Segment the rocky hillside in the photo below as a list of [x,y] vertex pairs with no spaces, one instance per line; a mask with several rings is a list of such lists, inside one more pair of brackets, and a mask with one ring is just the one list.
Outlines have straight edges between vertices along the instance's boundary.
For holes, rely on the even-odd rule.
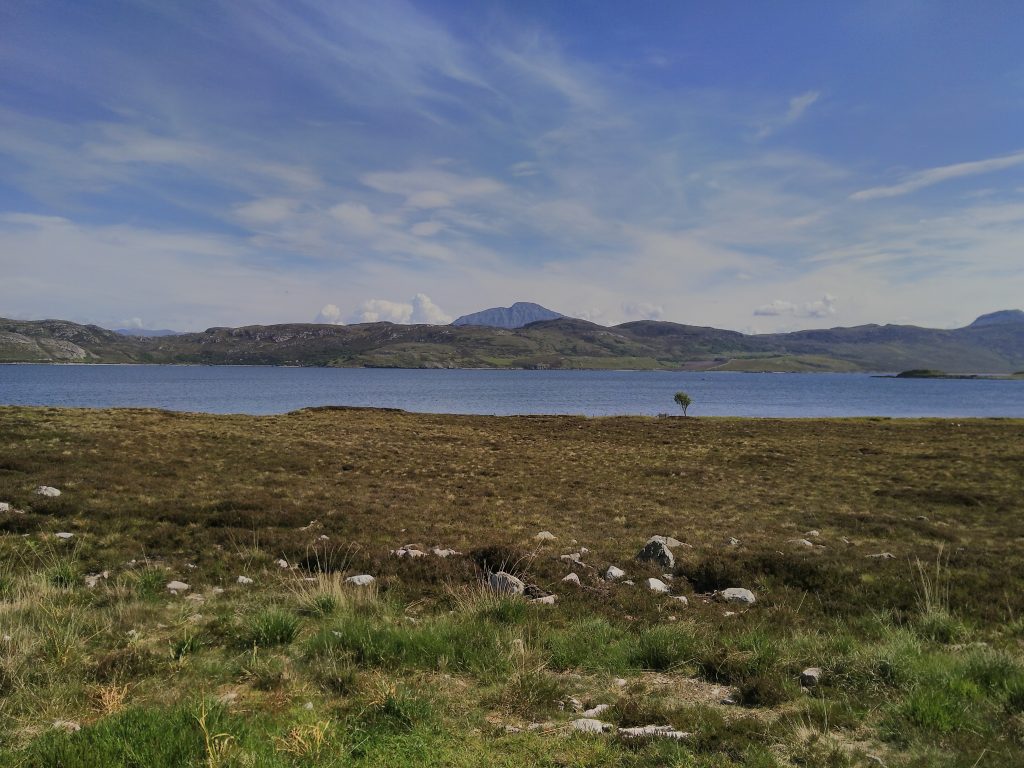
[[1024,369],[1024,315],[1011,311],[987,315],[965,328],[948,330],[895,325],[869,325],[778,334],[748,335],[714,328],[653,321],[632,322],[609,328],[573,318],[547,320],[512,329],[467,325],[434,326],[375,323],[344,326],[308,324],[214,328],[198,333],[149,338],[123,336],[105,329],[60,321],[0,321],[0,362],[115,362],[290,365],[305,366],[434,368],[454,367],[791,371],[899,371],[918,368],[957,373],[1011,373]]
[[535,303],[525,302],[516,302],[512,306],[493,308],[462,316],[453,321],[452,326],[465,326],[470,325],[509,329],[520,328],[535,322],[558,319],[564,316]]

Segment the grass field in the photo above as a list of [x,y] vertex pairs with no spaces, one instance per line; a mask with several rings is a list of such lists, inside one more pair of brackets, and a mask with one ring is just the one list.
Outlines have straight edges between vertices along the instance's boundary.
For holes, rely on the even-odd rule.
[[[0,408],[0,499],[13,509],[0,512],[0,762],[14,766],[871,766],[1007,766],[1024,764],[1024,424],[1013,420],[785,420],[433,416],[374,410],[318,409],[271,417],[174,414],[156,411]],[[575,732],[579,709],[610,705],[595,717],[614,726],[668,725],[689,735],[679,740]],[[501,566],[558,600],[553,606],[493,593],[482,585],[483,569]],[[633,558],[655,533],[680,539],[671,571]],[[749,607],[720,602],[713,593],[730,586],[752,589],[758,601]],[[645,588],[647,577],[663,578],[688,604]],[[429,554],[413,560],[389,552],[412,543]],[[801,670],[821,667],[819,684],[801,688]],[[635,585],[601,578],[614,563]],[[344,582],[353,573],[377,577],[370,588]],[[63,491],[53,499],[33,493],[42,484]],[[461,552],[444,559],[429,553],[434,546]],[[582,548],[582,566],[559,559]],[[190,587],[174,595],[165,586],[176,579]],[[580,587],[561,581],[570,571],[580,575]]]

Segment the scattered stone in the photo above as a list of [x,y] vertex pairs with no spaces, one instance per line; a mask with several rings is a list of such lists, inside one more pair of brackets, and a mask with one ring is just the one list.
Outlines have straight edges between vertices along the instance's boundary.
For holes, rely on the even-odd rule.
[[579,576],[575,573],[570,573],[564,577],[561,581],[566,583],[573,584],[577,586],[581,586],[581,582]]
[[800,684],[806,687],[813,687],[818,685],[822,676],[822,672],[821,668],[815,667],[810,667],[802,670],[800,677]]
[[624,585],[632,586],[636,583],[632,580],[628,579],[621,582]]
[[573,721],[572,726],[573,730],[577,732],[592,734],[599,734],[609,732],[613,730],[614,726],[596,719],[588,718],[581,718]]
[[589,554],[590,550],[588,548],[584,547],[580,547],[578,551],[581,556],[584,555]]
[[55,534],[56,538],[67,541],[73,538],[74,534],[67,532],[59,532]]
[[865,757],[867,761],[882,768],[886,768],[886,764],[884,761],[879,755],[869,754]]
[[665,573],[661,575],[661,579],[666,582],[670,582],[674,580],[674,576],[670,573]]
[[615,581],[624,578],[626,574],[623,570],[611,564],[605,573],[605,579],[608,581]]
[[537,604],[548,605],[554,605],[557,599],[557,595],[553,594],[552,594],[532,599],[530,602]]
[[671,598],[681,603],[682,606],[688,606],[688,597],[681,595],[677,596],[674,596]]
[[488,579],[488,584],[494,591],[508,594],[523,595],[526,589],[525,583],[521,580],[513,575],[503,571],[489,574]]
[[504,732],[507,734],[514,734],[522,732],[522,728],[507,723],[504,727]]
[[645,582],[648,589],[653,592],[660,593],[667,593],[670,591],[669,586],[659,579],[655,578],[648,578]]
[[581,551],[576,553],[565,554],[560,556],[560,560],[570,563],[583,566],[585,565],[582,561],[582,555]]
[[239,695],[238,692],[230,691],[225,693],[218,697],[219,703],[227,705],[233,703],[238,699]]
[[391,554],[397,557],[413,559],[426,556],[426,553],[410,545],[405,546],[392,551]]
[[176,580],[174,580],[167,583],[166,588],[173,594],[177,594],[181,592],[187,591],[191,588],[189,584]]
[[866,558],[869,559],[895,559],[895,555],[889,552],[882,552],[875,554],[867,555]]
[[67,733],[73,733],[81,730],[81,726],[78,722],[67,720],[55,720],[52,725],[53,729],[63,731]]
[[461,555],[461,553],[449,548],[440,548],[436,547],[431,550],[434,555],[441,558],[446,558],[450,556],[454,556]]
[[327,541],[329,540],[329,536],[325,534],[322,534],[317,537],[318,542],[319,541]]
[[802,546],[809,547],[813,547],[816,545],[808,539],[789,539],[788,543],[796,544]]
[[345,582],[360,587],[368,586],[374,583],[376,579],[372,575],[364,574],[350,576],[344,580]]
[[575,697],[571,697],[564,702],[564,708],[568,709],[573,712],[582,713],[584,709],[584,706],[580,699]]
[[46,497],[59,497],[62,493],[58,488],[42,485],[36,488],[34,492],[38,495]]
[[635,557],[640,561],[654,561],[661,567],[665,569],[672,569],[674,566],[674,556],[670,549],[663,541],[660,541],[656,538],[651,538]]
[[628,681],[623,678],[616,678],[612,681],[614,686],[620,688],[624,688],[628,685]]
[[718,597],[724,601],[749,605],[755,604],[756,600],[755,596],[750,590],[743,588],[728,588],[717,593]]
[[11,512],[13,509],[10,503],[6,502],[0,502],[0,513],[4,513]]
[[198,566],[192,563],[186,563],[185,567],[190,570],[196,570]]
[[537,533],[534,537],[535,540],[543,542],[544,541],[553,541],[557,539],[557,537],[549,531],[544,530]]
[[728,545],[731,546],[735,547],[740,545],[740,540],[734,537],[730,537],[728,540]]
[[919,521],[928,521],[929,518],[925,515],[918,515],[914,518]]
[[581,713],[586,718],[595,718],[612,708],[610,704],[599,704]]
[[618,735],[626,739],[657,738],[666,738],[676,740],[684,740],[690,738],[693,734],[686,732],[678,731],[667,725],[648,725],[636,727],[619,729]]
[[276,561],[276,565],[282,569],[287,569],[289,566],[288,561],[282,558]]
[[820,531],[814,529],[804,533],[804,536],[808,538],[816,538],[821,536]]
[[251,578],[243,575],[239,575],[236,580],[236,583],[240,585],[250,585],[254,583],[254,580]]
[[307,711],[312,711],[314,708],[313,702],[309,701],[308,701],[303,705],[303,709]]
[[104,571],[97,574],[89,574],[84,576],[84,582],[87,587],[91,589],[96,587],[101,579],[105,579],[109,578],[109,571]]
[[200,604],[205,602],[205,597],[200,594],[195,593],[189,595],[185,597],[185,600],[194,603]]
[[210,590],[213,594],[218,595],[223,594],[225,590],[221,587],[214,587]]

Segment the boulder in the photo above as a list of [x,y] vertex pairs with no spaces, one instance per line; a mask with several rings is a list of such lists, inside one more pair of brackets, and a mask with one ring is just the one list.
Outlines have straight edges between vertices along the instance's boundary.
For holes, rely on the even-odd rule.
[[674,566],[674,558],[673,554],[669,548],[663,541],[659,541],[657,537],[652,537],[645,545],[636,556],[636,559],[640,561],[651,561],[655,562],[663,569],[671,570]]
[[0,502],[0,513],[4,513],[11,512],[13,508],[11,504],[7,502]]
[[802,686],[810,688],[816,686],[820,681],[822,676],[822,672],[821,668],[815,667],[810,667],[802,670],[800,677],[800,682]]
[[673,596],[672,599],[676,600],[684,607],[688,606],[688,599],[686,596],[681,595],[677,596]]
[[503,571],[489,574],[488,581],[490,588],[497,592],[516,595],[523,595],[526,589],[525,583],[521,580],[513,575]]
[[58,497],[61,495],[61,491],[54,487],[42,485],[36,488],[34,492],[38,495],[46,497]]
[[561,555],[559,559],[565,562],[574,564],[579,565],[584,565],[581,558],[582,557],[581,553],[577,552],[578,553],[573,553]]
[[545,596],[532,599],[530,602],[538,604],[547,605],[554,605],[557,600],[557,596],[554,594],[550,594]]
[[59,532],[55,534],[56,538],[63,540],[69,540],[73,538],[74,534],[67,532]]
[[276,565],[281,569],[285,569],[289,568],[289,564],[285,559],[281,558],[276,561]]
[[390,552],[396,557],[413,559],[425,556],[427,553],[408,545]]
[[756,601],[755,595],[750,590],[743,588],[728,588],[718,593],[718,597],[724,601],[729,602],[747,605],[753,605]]
[[446,558],[450,556],[456,556],[462,554],[454,549],[447,548],[443,548],[435,547],[430,551],[436,556],[442,558]]
[[351,576],[345,579],[346,583],[362,587],[371,585],[376,581],[374,576],[366,574],[360,574]]
[[541,542],[548,541],[554,541],[557,537],[549,531],[544,530],[537,533],[533,538],[537,541]]
[[649,578],[645,580],[645,584],[650,591],[664,594],[669,592],[669,586],[659,579],[655,578]]
[[654,535],[648,541],[648,543],[655,541],[660,543],[670,548],[684,547],[689,548],[689,546],[683,542],[670,536]]
[[564,577],[561,581],[567,583],[572,584],[576,586],[580,586],[581,582],[579,576],[575,573],[570,573]]
[[176,580],[174,580],[167,583],[166,588],[173,594],[177,594],[181,592],[187,591],[191,588],[189,584]]
[[572,727],[574,731],[582,733],[593,734],[599,734],[609,732],[613,730],[614,726],[596,719],[590,718],[581,718],[572,721]]
[[605,573],[605,579],[608,581],[616,581],[625,577],[626,575],[625,571],[613,565],[610,565]]
[[595,718],[612,708],[610,704],[602,703],[604,704],[599,704],[589,709],[582,712],[583,717],[588,718]]
[[243,575],[239,575],[236,580],[236,583],[240,585],[250,585],[254,583],[253,579]]
[[740,545],[740,540],[734,537],[730,537],[728,540],[728,545],[731,546],[735,547]]
[[787,542],[793,544],[805,547],[815,547],[814,543],[807,539],[791,539]]

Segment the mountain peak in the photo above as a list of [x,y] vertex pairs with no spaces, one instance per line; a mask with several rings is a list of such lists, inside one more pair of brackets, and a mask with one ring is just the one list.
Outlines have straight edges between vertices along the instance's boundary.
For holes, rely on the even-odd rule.
[[1011,310],[1001,310],[979,316],[969,327],[980,327],[1013,323],[1013,324],[1024,323],[1024,311],[1017,309]]
[[565,316],[535,303],[529,302],[517,302],[508,307],[496,307],[465,315],[458,318],[451,324],[455,326],[474,325],[510,329],[519,328],[537,321],[560,319]]

